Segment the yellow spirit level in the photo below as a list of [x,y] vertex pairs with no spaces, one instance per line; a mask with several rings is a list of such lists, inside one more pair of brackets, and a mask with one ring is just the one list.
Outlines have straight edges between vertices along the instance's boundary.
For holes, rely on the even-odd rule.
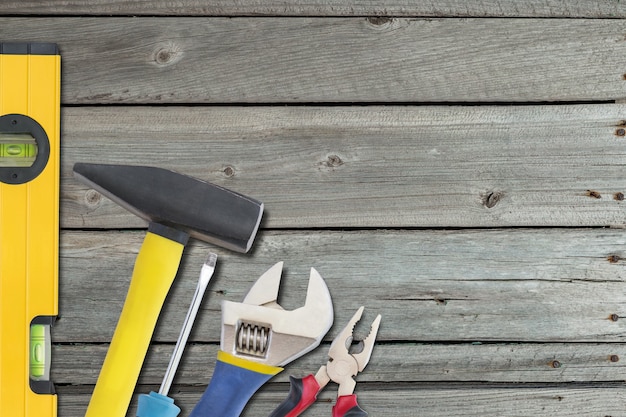
[[57,416],[57,399],[50,376],[51,327],[58,313],[59,169],[60,135],[60,56],[56,45],[49,43],[0,43],[0,417],[40,417]]

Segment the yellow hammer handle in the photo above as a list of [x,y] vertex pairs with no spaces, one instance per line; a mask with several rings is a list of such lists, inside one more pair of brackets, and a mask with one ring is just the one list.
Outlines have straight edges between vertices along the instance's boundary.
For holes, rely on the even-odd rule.
[[184,247],[181,243],[148,231],[137,257],[126,300],[87,410],[85,417],[125,417],[162,305],[177,272]]

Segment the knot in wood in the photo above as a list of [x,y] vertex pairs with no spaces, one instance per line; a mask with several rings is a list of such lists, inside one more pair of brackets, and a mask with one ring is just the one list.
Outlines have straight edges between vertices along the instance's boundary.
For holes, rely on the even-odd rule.
[[611,263],[618,263],[621,259],[621,257],[620,256],[616,254],[612,254],[607,257],[607,260]]
[[180,60],[182,56],[182,52],[181,52],[179,47],[174,44],[167,44],[160,47],[155,50],[153,57],[154,61],[157,65],[162,66],[170,65]]
[[158,64],[167,64],[172,58],[172,53],[166,49],[162,49],[157,52],[156,57],[155,59]]
[[338,167],[344,164],[344,162],[341,157],[335,154],[331,154],[326,157],[326,159],[320,162],[319,165],[322,168],[326,168],[329,170],[333,170]]
[[596,199],[600,199],[602,198],[601,193],[595,190],[586,190],[586,195],[589,197]]
[[393,21],[393,19],[388,17],[382,16],[374,16],[366,18],[368,19],[366,20],[371,24],[376,26],[380,26],[394,22]]
[[337,155],[329,155],[327,159],[327,165],[330,167],[337,167],[343,164],[343,162],[341,158]]
[[482,202],[484,206],[485,207],[490,209],[496,206],[501,200],[504,196],[504,193],[499,191],[490,191],[483,193],[481,196]]
[[231,166],[226,166],[223,170],[225,176],[229,178],[234,176],[235,175],[235,171],[233,167]]
[[102,196],[98,191],[91,189],[85,193],[85,203],[90,207],[98,207],[102,199]]

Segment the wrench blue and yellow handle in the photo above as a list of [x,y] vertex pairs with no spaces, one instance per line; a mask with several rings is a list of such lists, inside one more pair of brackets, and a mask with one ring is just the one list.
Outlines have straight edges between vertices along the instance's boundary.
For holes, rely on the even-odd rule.
[[189,417],[238,417],[252,396],[264,383],[283,370],[283,368],[255,362],[232,355],[223,351],[219,351],[214,372],[208,387],[192,411]]

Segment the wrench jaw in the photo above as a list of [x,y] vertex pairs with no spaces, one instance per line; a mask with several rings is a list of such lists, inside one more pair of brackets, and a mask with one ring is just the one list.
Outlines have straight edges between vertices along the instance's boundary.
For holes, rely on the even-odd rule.
[[222,321],[221,350],[241,358],[274,366],[283,366],[317,347],[333,323],[333,310],[331,296],[323,279],[315,269],[311,269],[305,306],[287,312],[276,302],[282,273],[283,263],[279,262],[271,268],[257,280],[241,303],[226,301],[222,302]]
[[281,261],[275,264],[257,279],[246,295],[242,303],[245,304],[259,306],[264,306],[272,308],[283,309],[277,302],[284,262]]

